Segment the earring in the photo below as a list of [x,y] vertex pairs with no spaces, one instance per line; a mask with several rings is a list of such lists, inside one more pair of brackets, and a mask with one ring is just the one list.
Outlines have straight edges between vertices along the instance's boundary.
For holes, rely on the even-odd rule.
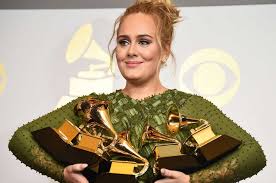
[[164,67],[168,66],[167,65],[167,64],[166,60],[162,60],[161,62],[161,66]]

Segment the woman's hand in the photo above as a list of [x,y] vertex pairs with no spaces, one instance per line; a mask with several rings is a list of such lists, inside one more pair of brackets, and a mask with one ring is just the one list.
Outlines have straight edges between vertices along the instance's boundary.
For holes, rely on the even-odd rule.
[[87,179],[81,174],[81,170],[82,171],[89,165],[85,164],[75,164],[73,165],[68,166],[64,169],[63,173],[65,182],[70,183],[89,183]]
[[175,171],[162,168],[161,171],[161,175],[166,178],[162,179],[161,179],[157,181],[154,182],[157,183],[189,183],[190,181],[190,176],[178,171]]

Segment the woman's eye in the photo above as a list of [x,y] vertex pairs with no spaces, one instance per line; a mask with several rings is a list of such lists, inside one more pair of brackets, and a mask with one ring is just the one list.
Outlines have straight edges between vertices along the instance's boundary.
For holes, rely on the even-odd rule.
[[140,40],[139,43],[141,45],[146,46],[150,44],[151,42],[148,40]]
[[125,40],[120,40],[118,41],[119,45],[124,46],[128,45],[129,43],[129,41]]

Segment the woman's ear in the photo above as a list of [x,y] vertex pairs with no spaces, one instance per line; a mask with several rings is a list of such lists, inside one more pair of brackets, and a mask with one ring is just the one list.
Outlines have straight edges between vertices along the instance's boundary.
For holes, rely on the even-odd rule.
[[162,61],[166,61],[169,57],[170,53],[170,45],[168,44],[166,44],[164,49],[162,57]]

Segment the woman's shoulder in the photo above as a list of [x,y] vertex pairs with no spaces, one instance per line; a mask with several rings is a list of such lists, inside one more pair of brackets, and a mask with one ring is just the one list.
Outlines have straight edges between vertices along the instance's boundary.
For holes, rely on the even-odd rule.
[[194,95],[190,93],[189,93],[176,89],[171,89],[169,92],[168,98],[169,98],[179,105],[181,106],[182,105]]
[[217,108],[212,102],[205,98],[199,95],[185,92],[180,90],[174,89],[172,90],[171,91],[170,98],[172,98],[179,107],[185,107],[189,106],[189,108],[194,108],[192,107],[199,108],[197,107],[210,108]]
[[195,103],[207,103],[211,104],[213,102],[211,102],[207,99],[202,96],[201,96],[197,94],[188,93],[180,90],[175,89],[171,91],[175,92],[174,93],[175,95],[173,96],[177,98],[175,99],[185,98],[187,101]]
[[190,93],[176,89],[171,89],[171,94],[172,92],[173,96],[181,98],[185,98],[191,100],[199,100],[206,101],[208,100],[203,97],[197,94]]
[[194,95],[190,93],[189,93],[176,89],[170,89],[171,94],[173,94],[173,96],[178,97],[182,97],[183,99],[183,97],[188,99],[190,97]]

